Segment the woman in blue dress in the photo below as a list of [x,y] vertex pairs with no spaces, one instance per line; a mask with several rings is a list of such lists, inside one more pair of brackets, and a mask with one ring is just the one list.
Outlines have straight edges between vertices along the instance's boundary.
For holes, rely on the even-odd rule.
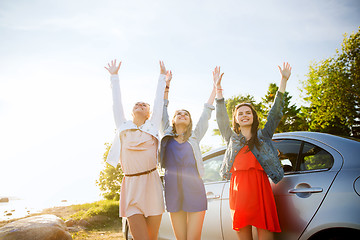
[[192,129],[192,121],[190,113],[186,110],[182,109],[175,112],[171,126],[169,119],[167,107],[169,102],[168,95],[171,78],[168,78],[164,94],[164,105],[161,130],[164,136],[161,141],[160,148],[160,163],[162,168],[165,168],[165,174],[164,178],[165,184],[165,200],[167,212],[170,212],[170,217],[175,236],[177,240],[188,239],[200,239],[204,219],[207,208],[207,202],[205,190],[202,178],[204,171],[203,161],[199,144],[208,129],[208,122],[214,109],[213,103],[215,98],[216,92],[215,84],[207,103],[205,103],[203,112],[193,132]]

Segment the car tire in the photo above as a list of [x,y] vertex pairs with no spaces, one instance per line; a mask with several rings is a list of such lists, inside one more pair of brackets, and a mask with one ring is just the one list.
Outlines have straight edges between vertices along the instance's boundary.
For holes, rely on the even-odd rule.
[[124,235],[126,236],[124,236],[126,240],[130,240],[133,239],[130,232],[128,221],[126,219],[125,228]]
[[359,236],[360,235],[360,231],[358,230],[350,229],[334,228],[336,229],[331,229],[327,230],[324,232],[319,233],[309,239],[310,240],[343,240],[354,239],[355,236]]

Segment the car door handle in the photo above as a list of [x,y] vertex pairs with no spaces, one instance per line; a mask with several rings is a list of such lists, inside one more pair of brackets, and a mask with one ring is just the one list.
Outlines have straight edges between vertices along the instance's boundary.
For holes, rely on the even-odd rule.
[[318,193],[323,191],[324,190],[320,187],[312,187],[308,188],[297,188],[291,189],[287,192],[295,194],[298,193]]
[[216,195],[212,192],[207,192],[206,195],[207,199],[219,199],[220,197],[220,195]]

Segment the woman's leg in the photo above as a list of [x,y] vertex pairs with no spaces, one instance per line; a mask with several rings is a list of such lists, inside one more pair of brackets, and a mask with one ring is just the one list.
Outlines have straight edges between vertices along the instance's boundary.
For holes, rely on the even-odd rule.
[[253,239],[252,234],[252,226],[250,225],[247,226],[239,229],[239,231],[236,231],[238,238],[238,239],[243,240],[251,240]]
[[149,237],[147,224],[144,215],[140,214],[136,214],[129,217],[128,218],[128,219],[130,230],[134,240],[149,240]]
[[205,211],[200,211],[202,212],[187,212],[187,240],[199,240],[201,239],[201,235],[203,224],[204,219],[205,215]]
[[170,216],[173,229],[175,236],[177,240],[186,240],[187,234],[186,236],[187,230],[187,213],[183,211],[180,211],[176,212],[170,212]]
[[159,229],[162,217],[162,215],[157,215],[155,216],[149,216],[146,218],[145,218],[147,226],[149,238],[151,240],[157,240]]
[[269,231],[270,230],[262,229],[258,228],[258,239],[261,240],[272,240],[274,239],[274,235],[273,232]]

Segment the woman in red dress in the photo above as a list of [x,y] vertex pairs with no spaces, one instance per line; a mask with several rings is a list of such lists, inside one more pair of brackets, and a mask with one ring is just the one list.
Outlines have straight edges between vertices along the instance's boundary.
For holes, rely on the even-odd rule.
[[284,173],[277,155],[277,151],[271,143],[272,136],[282,116],[282,111],[284,104],[284,94],[287,81],[291,74],[291,68],[288,63],[284,63],[283,68],[279,67],[280,72],[282,76],[279,89],[272,107],[267,118],[267,122],[263,129],[259,129],[259,121],[258,116],[253,106],[248,103],[242,103],[236,106],[233,111],[233,128],[230,127],[228,115],[226,109],[225,102],[222,93],[221,82],[223,74],[220,74],[220,68],[216,67],[213,73],[216,79],[217,95],[217,104],[216,108],[217,120],[220,132],[227,145],[223,163],[221,169],[221,173],[224,179],[230,179],[230,209],[233,222],[233,228],[237,233],[239,239],[252,239],[252,226],[256,227],[258,232],[258,237],[260,240],[269,239],[273,239],[273,232],[281,232],[274,198],[268,177],[275,183],[279,182],[282,178]]

